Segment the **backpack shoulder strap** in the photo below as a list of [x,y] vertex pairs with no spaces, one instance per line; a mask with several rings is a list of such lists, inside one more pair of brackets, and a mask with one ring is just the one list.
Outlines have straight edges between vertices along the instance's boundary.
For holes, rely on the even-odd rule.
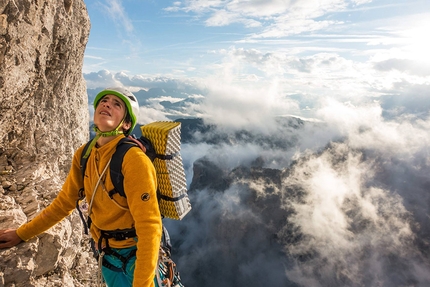
[[84,158],[84,156],[86,153],[92,140],[91,140],[87,142],[82,152],[80,160],[80,168],[82,177],[82,181],[84,179],[85,175],[85,171],[88,159],[88,157],[86,158]]
[[122,138],[119,142],[113,155],[110,165],[110,174],[112,182],[114,186],[113,190],[109,191],[109,196],[112,198],[115,193],[119,193],[120,196],[126,197],[123,184],[124,178],[122,171],[122,167],[123,159],[126,153],[131,147],[138,146],[137,144],[127,138]]

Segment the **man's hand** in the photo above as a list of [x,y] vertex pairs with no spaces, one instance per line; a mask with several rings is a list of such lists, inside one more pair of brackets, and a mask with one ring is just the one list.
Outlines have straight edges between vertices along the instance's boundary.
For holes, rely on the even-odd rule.
[[20,243],[23,240],[17,235],[16,230],[17,229],[7,229],[5,230],[0,230],[0,249],[12,247]]

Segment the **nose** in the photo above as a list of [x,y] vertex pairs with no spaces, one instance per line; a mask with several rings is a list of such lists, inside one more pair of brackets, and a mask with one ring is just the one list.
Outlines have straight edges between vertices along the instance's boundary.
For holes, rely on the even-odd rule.
[[102,101],[102,106],[104,107],[108,107],[109,108],[110,107],[110,103],[108,101],[104,101],[103,103]]

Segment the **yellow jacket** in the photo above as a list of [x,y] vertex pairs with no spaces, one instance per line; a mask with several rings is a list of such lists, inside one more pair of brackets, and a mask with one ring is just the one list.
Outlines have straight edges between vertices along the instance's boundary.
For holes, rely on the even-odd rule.
[[[120,205],[129,209],[124,210],[118,207],[108,194],[113,188],[108,167],[94,195],[91,216],[92,222],[90,231],[93,238],[97,244],[100,234],[100,230],[106,230],[127,229],[135,226],[138,239],[137,246],[136,263],[133,286],[146,287],[154,286],[154,278],[157,262],[162,231],[162,225],[156,192],[156,172],[150,160],[138,147],[130,149],[125,155],[122,166],[122,172],[124,176],[124,188],[127,198],[114,194],[113,199]],[[121,135],[99,148],[94,147],[88,159],[83,183],[80,168],[80,159],[84,146],[80,147],[74,155],[71,169],[61,190],[54,201],[36,217],[31,221],[18,228],[17,233],[20,238],[26,241],[48,229],[70,214],[74,210],[78,196],[78,191],[85,185],[85,194],[89,204],[98,180],[113,154],[120,139],[125,137]],[[124,248],[136,245],[135,239],[119,241],[110,238],[109,245],[114,248]]]

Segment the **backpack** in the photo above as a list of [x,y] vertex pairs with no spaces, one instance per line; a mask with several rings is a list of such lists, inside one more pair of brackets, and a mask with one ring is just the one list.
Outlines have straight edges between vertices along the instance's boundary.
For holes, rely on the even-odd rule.
[[[168,218],[180,220],[191,210],[191,206],[186,189],[186,183],[184,170],[179,150],[180,148],[180,122],[154,122],[144,126],[141,126],[142,136],[138,138],[134,135],[126,137],[120,140],[112,157],[109,170],[114,189],[108,192],[111,199],[116,192],[120,195],[126,197],[123,184],[124,177],[121,171],[122,164],[125,153],[131,148],[136,146],[140,147],[153,163],[156,170],[157,180],[157,196],[162,216]],[[84,177],[86,165],[88,159],[81,156],[80,163],[82,178]],[[89,141],[84,148],[82,155],[86,153],[91,141]]]

